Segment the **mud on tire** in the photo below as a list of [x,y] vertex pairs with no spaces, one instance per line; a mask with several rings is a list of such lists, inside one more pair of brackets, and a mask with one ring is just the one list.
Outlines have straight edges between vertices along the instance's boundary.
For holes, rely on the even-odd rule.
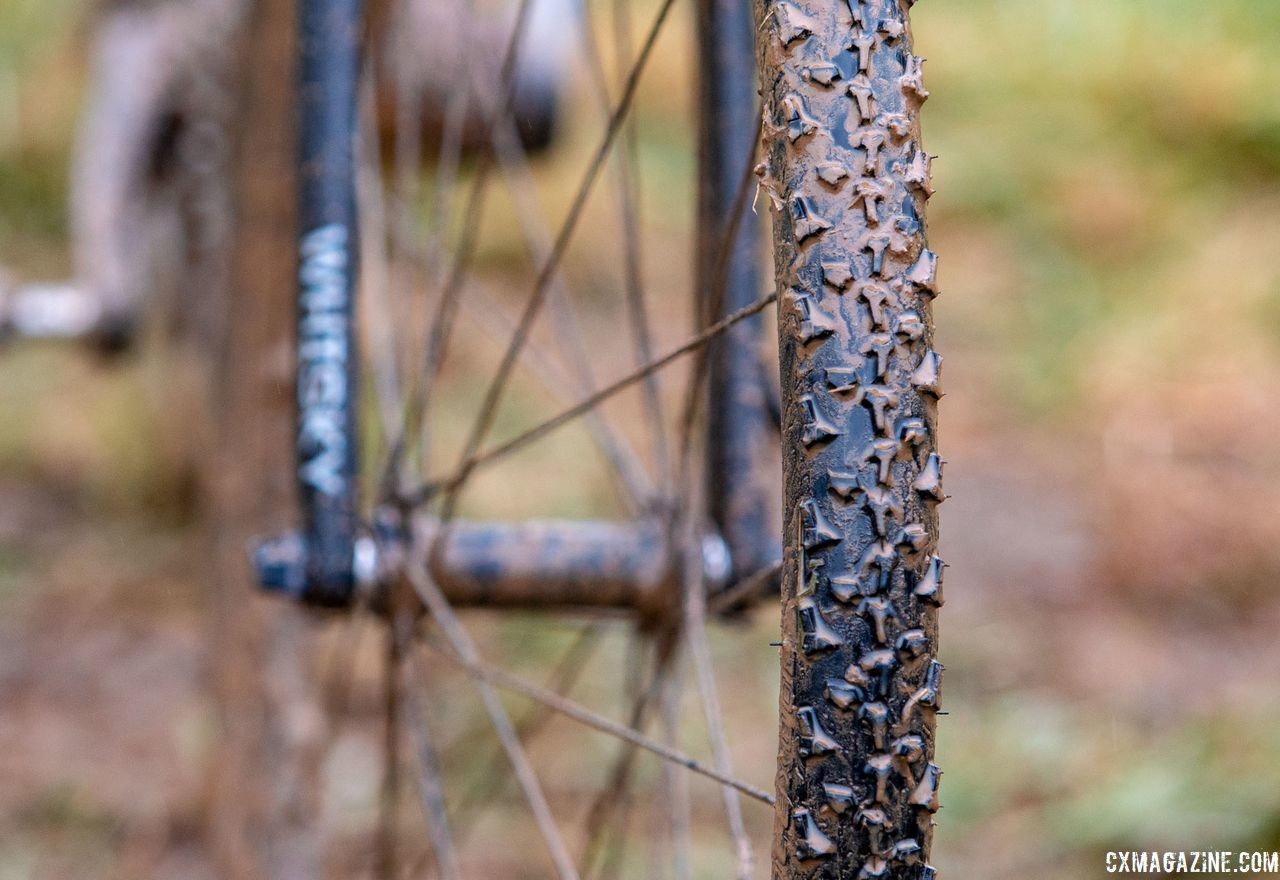
[[920,142],[919,111],[928,94],[921,78],[922,59],[913,54],[908,12],[913,0],[757,0],[758,47],[765,112],[761,185],[772,197],[784,417],[785,544],[780,755],[773,869],[775,878],[932,878],[927,862],[941,771],[932,761],[942,667],[935,657],[944,565],[935,553],[942,466],[935,444],[940,357],[934,350],[930,301],[936,296],[936,256],[927,248],[924,208],[930,194],[930,158]]

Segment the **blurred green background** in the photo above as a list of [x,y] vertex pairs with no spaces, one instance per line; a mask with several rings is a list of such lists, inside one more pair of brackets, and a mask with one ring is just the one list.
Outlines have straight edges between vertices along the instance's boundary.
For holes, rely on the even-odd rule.
[[[952,500],[943,508],[943,554],[950,564],[942,653],[948,671],[938,761],[946,771],[935,861],[946,878],[1101,877],[1108,849],[1280,849],[1280,326],[1280,5],[1272,0],[978,0],[915,6],[915,39],[932,95],[923,121],[938,190],[930,205],[931,247],[942,256],[944,295],[936,305],[939,346],[947,358],[942,442]],[[164,362],[145,357],[111,369],[76,351],[18,348],[0,355],[0,781],[0,877],[204,876],[197,826],[208,721],[201,674],[202,604],[188,562],[198,535],[180,503],[181,482],[157,403]],[[75,0],[5,0],[0,5],[0,267],[22,279],[68,274],[66,170],[83,88],[89,7]],[[655,302],[680,319],[660,337],[671,344],[684,334],[693,170],[688,9],[682,9],[641,89],[638,117],[650,280],[672,284]],[[716,634],[715,649],[739,675],[725,684],[743,775],[769,784],[777,662],[762,649],[777,622],[758,614],[747,649],[739,629]],[[508,512],[610,512],[609,489],[595,466],[577,463],[569,442],[525,459],[545,466],[535,491],[502,501]],[[560,215],[598,128],[584,99],[538,174],[550,216]],[[607,233],[587,225],[568,267],[570,277],[607,293],[620,285],[594,258]],[[519,273],[518,241],[497,212],[482,257],[492,277]],[[698,842],[700,876],[723,876],[728,850],[709,832]],[[512,662],[531,662],[552,649],[531,635],[505,639]],[[507,485],[497,473],[469,504],[486,510]],[[560,468],[580,468],[580,479],[556,479]]]

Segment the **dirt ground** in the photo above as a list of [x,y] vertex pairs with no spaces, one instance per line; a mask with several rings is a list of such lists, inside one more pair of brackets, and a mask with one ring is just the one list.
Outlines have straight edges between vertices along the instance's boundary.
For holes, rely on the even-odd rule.
[[[1268,684],[1280,670],[1278,597],[1160,591],[1114,579],[1098,530],[1110,523],[1077,467],[1045,467],[1044,437],[1027,436],[997,457],[986,444],[965,443],[959,425],[952,432],[944,552],[950,564],[943,658],[948,667],[947,711],[938,741],[948,797],[939,822],[937,863],[953,877],[1093,876],[1102,850],[1123,845],[1274,846],[1280,818],[1276,795],[1280,701]],[[0,643],[0,853],[0,877],[204,877],[213,871],[201,833],[213,726],[207,684],[207,617],[191,562],[198,557],[199,529],[128,506],[114,512],[70,488],[8,478],[0,487],[4,593]],[[734,676],[724,699],[742,721],[733,733],[742,774],[765,784],[770,777],[770,700]],[[339,802],[359,804],[373,796],[377,767],[376,706],[356,717],[339,750]],[[731,664],[746,663],[758,685],[776,688],[767,658],[740,645],[766,643],[777,623],[761,612],[748,635],[736,628],[715,641]],[[721,860],[713,791],[700,792],[708,871]],[[558,730],[539,741],[539,760],[552,768],[577,741],[572,730]],[[571,779],[560,794],[573,803]],[[376,700],[376,679],[363,683]]]

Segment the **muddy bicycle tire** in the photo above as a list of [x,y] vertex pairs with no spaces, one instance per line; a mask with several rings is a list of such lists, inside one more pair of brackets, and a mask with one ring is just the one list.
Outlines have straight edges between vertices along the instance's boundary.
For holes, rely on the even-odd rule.
[[927,96],[909,28],[909,0],[779,0],[757,3],[758,49],[765,110],[763,186],[774,199],[775,268],[778,292],[785,493],[781,730],[773,859],[775,878],[930,878],[935,872],[927,863],[941,772],[932,760],[942,666],[935,658],[943,565],[936,553],[942,462],[934,448],[940,359],[934,349],[930,303],[936,294],[936,257],[927,249],[924,210],[930,194],[930,160],[920,141],[919,110]]

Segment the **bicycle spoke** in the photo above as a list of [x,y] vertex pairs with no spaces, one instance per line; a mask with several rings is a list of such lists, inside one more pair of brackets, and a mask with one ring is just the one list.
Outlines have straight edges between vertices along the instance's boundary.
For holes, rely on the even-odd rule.
[[[777,304],[772,290],[744,309],[719,317],[732,245],[749,201],[751,176],[746,174],[719,246],[717,269],[693,335],[665,353],[655,352],[643,263],[637,135],[630,112],[640,80],[675,0],[662,0],[634,58],[623,2],[613,3],[616,103],[584,2],[580,8],[582,43],[606,125],[558,228],[548,230],[523,145],[510,112],[516,85],[515,68],[532,0],[521,0],[497,83],[482,79],[475,64],[464,65],[465,86],[449,94],[424,242],[412,235],[412,204],[396,202],[379,175],[376,121],[362,113],[358,175],[366,310],[364,330],[381,438],[387,443],[383,495],[408,507],[439,500],[442,527],[433,541],[414,548],[404,576],[427,610],[431,631],[418,641],[418,620],[392,619],[384,692],[387,730],[375,877],[416,876],[431,870],[443,880],[461,880],[461,852],[477,814],[510,783],[493,765],[506,759],[560,880],[617,876],[636,821],[641,749],[661,759],[661,807],[673,877],[690,878],[692,808],[689,777],[678,766],[712,780],[719,790],[736,857],[736,880],[750,877],[753,859],[742,815],[741,796],[772,805],[773,795],[734,776],[705,627],[707,613],[743,602],[776,572],[776,567],[741,580],[718,598],[708,600],[698,551],[685,554],[681,616],[648,648],[650,662],[636,664],[634,689],[623,705],[622,724],[569,698],[600,631],[585,628],[543,686],[531,683],[489,663],[429,573],[422,555],[438,552],[468,478],[581,417],[631,509],[669,510],[668,528],[691,524],[689,501],[673,497],[695,466],[690,455],[711,342],[730,328]],[[607,172],[618,202],[625,320],[633,368],[600,388],[564,279],[563,264],[596,185]],[[557,714],[619,740],[601,791],[587,813],[580,863],[575,865],[527,750],[529,741]],[[473,682],[497,743],[476,786],[446,805],[437,743],[431,736],[425,647],[462,669]],[[427,422],[441,405],[434,398],[452,338],[478,311],[480,331],[496,334],[502,352],[452,469],[432,474],[427,459],[434,442]],[[495,174],[509,192],[525,250],[537,274],[511,311],[485,301],[472,272],[480,246],[480,229]],[[489,441],[507,390],[521,365],[546,386],[554,398],[569,397],[558,413],[504,440]],[[398,133],[393,151],[399,194],[425,196],[410,159],[422,155],[421,95],[396,104],[397,121],[415,130]],[[687,650],[707,729],[711,760],[701,761],[680,749],[682,650]],[[603,405],[634,385],[651,432],[642,457],[608,421]],[[402,847],[397,839],[401,770],[413,773],[428,840]],[[688,400],[672,399],[680,436],[668,435],[657,372],[691,354]],[[405,292],[419,279],[436,295],[416,333],[402,339],[391,294]],[[458,182],[464,127],[477,108],[488,149],[480,153],[465,189]],[[506,710],[501,690],[532,701],[520,715]],[[542,313],[555,322],[554,342],[540,346]],[[407,722],[410,738],[401,743],[396,732]],[[405,372],[406,356],[423,367]],[[361,89],[368,109],[371,78]]]
[[777,292],[770,292],[752,305],[730,315],[688,340],[684,344],[616,381],[557,415],[501,444],[481,453],[474,453],[463,461],[450,476],[423,486],[405,496],[405,500],[411,504],[420,504],[440,491],[454,492],[476,468],[487,465],[523,447],[584,414],[619,392],[661,369],[681,357],[702,348],[710,341],[733,325],[762,311],[777,300]]
[[[410,21],[406,19],[409,0],[394,3],[390,14],[393,22],[394,36],[388,45],[393,53],[394,63],[390,74],[395,96],[395,125],[392,146],[392,160],[397,198],[395,206],[398,219],[393,229],[408,229],[412,223],[406,215],[412,205],[416,205],[421,194],[421,177],[420,170],[423,157],[423,98],[408,61],[412,54],[411,36],[413,32]],[[401,290],[406,288],[397,284],[394,289]]]
[[[632,510],[638,509],[640,500],[649,494],[648,479],[639,468],[639,457],[625,437],[612,429],[599,412],[588,412],[584,419],[596,446],[612,466],[612,472],[620,483],[623,499]],[[498,298],[488,294],[483,286],[472,284],[465,299],[460,302],[461,314],[469,319],[478,331],[491,339],[504,340],[516,324],[515,317],[511,316]],[[582,383],[571,380],[561,364],[537,343],[531,342],[525,346],[525,365],[544,388],[561,400],[567,397],[563,390]],[[398,495],[393,483],[386,483],[384,474],[382,498],[389,499]],[[412,255],[413,260],[421,262],[421,255]],[[586,358],[585,351],[579,357]]]
[[[394,623],[396,638],[401,646],[398,674],[410,679],[404,689],[407,717],[414,721],[410,726],[415,744],[419,797],[426,823],[431,847],[428,858],[433,856],[440,880],[460,880],[462,874],[457,854],[457,848],[448,819],[439,768],[440,764],[435,746],[426,722],[427,714],[421,691],[423,683],[408,674],[408,664],[403,663],[404,646],[411,645],[413,633],[413,621],[408,615],[400,614]],[[425,860],[421,860],[413,866],[410,877],[416,877],[426,865]]]
[[[439,761],[432,740],[420,721],[413,728],[417,753],[418,783],[421,802],[436,867],[441,880],[460,880],[462,874],[446,813],[439,771]],[[410,703],[415,715],[421,718],[424,710],[418,704],[418,699]]]
[[[482,83],[472,82],[473,92],[482,105],[495,155],[505,174],[515,175],[518,179],[509,188],[515,198],[526,238],[533,247],[535,262],[548,268],[547,276],[543,281],[543,289],[550,287],[552,304],[563,298],[557,282],[558,273],[549,271],[558,267],[560,257],[553,255],[554,246],[538,238],[540,227],[530,219],[539,212],[531,206],[533,188],[529,183],[523,150],[506,110],[510,99],[510,89],[505,89],[495,108],[483,93]],[[406,411],[419,412],[422,397],[442,363],[447,338],[453,326],[462,287],[465,281],[465,268],[475,244],[475,231],[479,222],[479,194],[487,180],[491,164],[490,160],[481,164],[469,203],[459,255],[441,298],[428,345],[426,385],[415,388]],[[594,385],[589,376],[589,362],[576,334],[560,334],[560,339],[580,378],[584,393]],[[637,494],[639,467],[621,462],[620,444],[615,441],[607,445],[607,454],[634,498]],[[562,327],[574,327],[561,311],[557,318]],[[424,440],[417,438],[419,459],[425,454]],[[421,415],[407,419],[405,426],[421,422]],[[405,440],[396,443],[397,459],[402,453]],[[657,397],[651,392],[650,413],[661,413],[652,406]],[[620,106],[617,116],[625,115],[626,107]],[[567,234],[560,245],[561,251],[567,242]],[[607,153],[608,145],[601,147],[601,154]],[[588,184],[581,193],[584,202]],[[655,36],[660,23],[660,19],[655,25]],[[516,335],[522,333],[518,323]]]
[[446,103],[441,143],[438,153],[437,164],[427,228],[428,233],[424,264],[442,288],[445,277],[444,273],[443,254],[448,233],[447,222],[456,190],[455,186],[461,163],[464,125],[472,95],[464,86],[451,91]]
[[[584,414],[584,421],[598,449],[611,463],[611,472],[617,479],[624,499],[633,512],[637,509],[639,501],[645,497],[646,477],[635,470],[638,457],[627,441],[626,437],[611,430],[599,412],[594,410]],[[493,337],[514,326],[514,320],[497,300],[474,286],[463,306],[478,330]],[[529,342],[525,351],[526,366],[543,387],[563,403],[566,396],[564,390],[574,384],[564,372],[563,367],[557,363],[535,342]]]
[[377,164],[380,150],[376,121],[374,73],[371,64],[366,64],[361,84],[360,132],[357,154],[357,195],[359,203],[363,307],[360,312],[364,329],[364,356],[370,363],[383,441],[389,446],[393,441],[397,428],[399,402],[401,398],[398,349],[390,294],[391,278],[387,248],[387,212],[382,180]]
[[[620,135],[621,143],[614,155],[613,168],[622,232],[625,300],[629,327],[638,365],[653,360],[652,333],[648,318],[642,266],[637,193],[639,189],[636,127],[633,118],[627,117]],[[665,418],[656,380],[651,375],[643,381],[644,398],[649,418],[652,448],[660,485],[666,486],[670,480],[669,455],[664,427]],[[590,6],[583,0],[577,6],[582,42],[602,110],[607,117],[611,105],[606,75],[590,19]],[[629,28],[626,24],[625,7],[618,1],[612,7],[614,26],[614,53],[617,60],[619,81],[625,78],[632,51]]]
[[716,614],[729,611],[742,602],[746,602],[759,597],[765,585],[775,581],[782,572],[782,562],[778,561],[762,568],[743,578],[735,584],[714,596],[708,604],[708,610]]
[[[457,840],[451,839],[451,844],[455,850],[465,844],[476,823],[468,821],[470,815],[502,791],[507,781],[501,772],[501,765],[507,760],[500,742],[486,763],[486,769],[478,775],[479,782],[459,797],[454,812],[462,829]],[[588,660],[598,644],[602,630],[599,623],[583,628],[557,664],[557,668],[550,677],[548,686],[558,693],[566,693],[572,689],[578,678],[589,666]],[[539,704],[535,704],[515,724],[517,735],[523,743],[538,735],[554,714]],[[425,868],[432,855],[432,851],[426,851],[414,862],[409,877],[417,877]],[[473,741],[474,733],[465,733],[460,737],[460,741]],[[423,708],[413,710],[417,718],[424,719]],[[410,700],[415,697],[414,689],[409,689]]]
[[[395,96],[395,131],[392,143],[392,163],[396,185],[390,194],[389,231],[391,251],[395,257],[391,269],[391,290],[397,303],[410,303],[418,285],[427,286],[438,270],[441,222],[428,222],[426,248],[420,248],[418,242],[421,232],[416,214],[423,190],[423,95],[411,65],[413,26],[408,13],[412,0],[398,0],[391,13],[394,30],[394,64],[391,75]],[[462,117],[466,96],[465,89],[456,89],[448,97],[441,143],[436,160],[436,181],[431,200],[433,221],[445,217],[460,154]],[[397,405],[396,415],[386,436],[387,454],[379,485],[380,497],[390,494],[399,476],[396,472],[402,464],[401,412]],[[402,374],[407,364],[406,352],[417,351],[412,335],[397,354],[397,366]],[[416,275],[419,263],[427,269],[421,278]],[[422,259],[413,259],[421,251]]]
[[[549,690],[562,696],[568,694],[589,665],[588,661],[598,644],[601,631],[597,625],[583,629],[579,636],[564,654],[550,678]],[[503,791],[506,781],[500,772],[504,757],[500,745],[486,763],[486,770],[478,776],[479,782],[460,798],[456,814],[463,818]],[[514,725],[521,742],[527,742],[542,730],[555,713],[542,704],[537,703]],[[475,827],[468,823],[467,828]]]
[[[684,630],[702,705],[714,762],[718,771],[730,778],[733,772],[723,724],[723,719],[706,632],[706,604],[704,575],[699,550],[699,536],[695,529],[689,528],[683,575],[684,599]],[[752,846],[745,830],[738,794],[727,786],[722,786],[721,790],[729,830],[735,845],[739,880],[750,880],[753,868]]]
[[[640,189],[634,177],[638,172],[632,137],[631,150],[620,151],[619,185],[623,219],[624,245],[625,286],[628,323],[638,364],[644,364],[653,360],[654,354],[653,334],[648,315],[647,298],[643,277],[638,210],[635,193]],[[659,485],[668,486],[670,482],[670,456],[665,429],[665,413],[656,379],[651,373],[641,381],[650,425],[651,441]]]
[[[573,861],[554,821],[543,791],[506,711],[493,688],[486,680],[475,679],[475,684],[495,732],[503,746],[559,876],[563,880],[579,880]],[[426,574],[426,567],[416,563],[406,566],[406,573],[415,591],[448,641],[455,656],[473,664],[479,660],[477,648],[444,596]],[[420,665],[423,661],[420,653],[414,653]]]
[[[634,65],[602,140],[578,188],[568,213],[555,240],[548,260],[539,272],[513,337],[485,394],[477,417],[470,432],[460,459],[465,461],[475,454],[486,438],[496,414],[496,409],[516,361],[531,331],[533,322],[545,301],[548,285],[564,254],[580,219],[588,197],[617,136],[623,119],[629,110],[639,82],[674,0],[663,0],[643,47]],[[452,486],[445,500],[442,519],[451,519],[458,486]]]
[[605,847],[606,838],[611,845],[616,845],[622,835],[613,827],[624,825],[630,805],[630,795],[636,761],[637,748],[628,743],[620,750],[613,762],[605,784],[597,794],[587,814],[585,829],[586,839],[580,860],[581,871],[585,880],[596,880],[607,875],[606,865],[611,847]]
[[[665,800],[662,805],[668,817],[668,835],[671,845],[671,867],[674,880],[690,880],[690,843],[691,805],[687,774],[675,772],[675,768],[667,764],[665,776]],[[668,743],[677,745],[679,736],[680,690],[675,681],[668,681],[662,697],[662,717],[665,737]]]
[[[402,412],[400,433],[393,447],[401,455],[410,439],[417,443],[424,470],[426,463],[426,440],[424,436],[424,407],[443,362],[456,317],[457,307],[479,239],[479,228],[492,167],[491,155],[484,151],[479,157],[464,207],[460,239],[427,329],[422,369],[406,397]],[[508,110],[514,94],[515,70],[532,0],[520,0],[515,19],[505,50],[498,81],[501,100],[497,102],[498,112],[490,121],[491,125]],[[466,103],[461,101],[456,105],[459,123],[456,135],[461,138],[461,121],[465,119]],[[440,234],[445,235],[443,214],[438,217]],[[456,151],[455,164],[449,171],[451,182],[456,171]],[[485,141],[490,139],[487,131]]]
[[[509,192],[513,199],[522,233],[534,265],[545,265],[551,258],[552,245],[538,221],[543,212],[538,202],[526,155],[512,120],[506,117],[493,126],[492,143]],[[560,331],[556,336],[560,348],[575,374],[574,378],[580,394],[588,395],[596,390],[588,355],[559,270],[553,273],[549,282],[548,302]],[[648,479],[634,454],[624,460],[617,435],[602,417],[597,420],[606,454],[627,491],[633,506],[640,505],[651,492]]]
[[[638,748],[634,743],[624,742],[606,778],[606,782],[597,794],[587,812],[585,826],[586,838],[581,863],[584,876],[596,878],[604,875],[605,866],[602,861],[600,871],[592,872],[591,868],[597,861],[597,856],[612,817],[626,809],[628,804],[615,794],[629,789]],[[649,680],[634,696],[627,726],[637,731],[643,732],[648,714],[660,691],[667,671],[673,659],[671,638],[664,637],[655,643],[654,670]],[[625,818],[618,815],[619,823]]]
[[386,634],[386,648],[384,656],[384,717],[383,772],[379,825],[375,848],[375,876],[381,880],[396,880],[397,870],[400,764],[399,755],[399,730],[401,711],[401,695],[399,677],[400,647],[393,627],[389,627]]
[[575,702],[525,681],[483,661],[473,653],[469,656],[436,647],[437,654],[467,671],[477,680],[514,692],[545,705],[554,711],[593,729],[616,737],[653,753],[672,763],[731,787],[754,799],[770,805],[774,802],[772,795],[744,781],[733,778],[685,754],[620,723],[611,720]]

